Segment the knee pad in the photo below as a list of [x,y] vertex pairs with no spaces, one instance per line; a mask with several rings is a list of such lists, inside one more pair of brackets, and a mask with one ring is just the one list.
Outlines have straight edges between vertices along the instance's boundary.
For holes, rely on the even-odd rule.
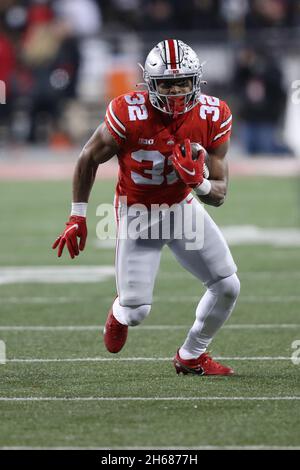
[[235,273],[230,276],[222,279],[216,282],[209,287],[209,290],[215,295],[221,296],[229,300],[235,301],[237,298],[239,294],[240,290],[240,282],[236,274]]

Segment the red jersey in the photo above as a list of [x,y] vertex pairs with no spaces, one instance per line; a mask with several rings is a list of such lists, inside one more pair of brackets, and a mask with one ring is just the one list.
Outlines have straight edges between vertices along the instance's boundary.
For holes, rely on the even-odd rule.
[[139,91],[122,95],[112,100],[107,109],[105,120],[108,129],[121,148],[118,153],[119,167],[119,174],[117,186],[117,196],[126,196],[128,205],[137,203],[146,205],[148,207],[152,204],[166,204],[170,205],[182,201],[189,193],[191,189],[177,177],[169,158],[176,143],[181,143],[188,138],[192,142],[198,142],[209,152],[230,138],[231,130],[232,113],[227,104],[215,97],[205,95],[201,95],[199,102],[191,111],[180,115],[175,119],[153,107],[149,100],[148,92]]

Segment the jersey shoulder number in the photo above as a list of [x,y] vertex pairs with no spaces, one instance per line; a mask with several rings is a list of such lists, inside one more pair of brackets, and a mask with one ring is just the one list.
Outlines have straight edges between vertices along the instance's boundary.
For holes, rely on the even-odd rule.
[[146,102],[145,95],[142,93],[133,93],[125,95],[124,94],[124,98],[127,105],[128,116],[130,121],[135,121],[139,120],[142,121],[147,119],[148,117],[148,111],[145,102]]
[[208,116],[211,116],[211,118],[213,122],[217,122],[219,120],[220,116],[220,102],[219,98],[202,94],[199,99],[200,103],[200,117],[205,120],[207,120]]
[[110,132],[120,145],[124,144],[126,140],[130,137],[130,134],[136,130],[136,125],[140,122],[148,119],[148,112],[146,104],[146,95],[142,92],[132,92],[127,94],[121,95],[111,101],[107,109],[105,119],[106,124]]
[[210,125],[209,140],[210,141],[209,148],[213,149],[214,148],[225,142],[230,138],[232,126],[232,116],[231,111],[229,107],[225,101],[223,101],[216,97],[205,95],[201,95],[199,100],[200,104],[199,114],[201,119],[209,121]]

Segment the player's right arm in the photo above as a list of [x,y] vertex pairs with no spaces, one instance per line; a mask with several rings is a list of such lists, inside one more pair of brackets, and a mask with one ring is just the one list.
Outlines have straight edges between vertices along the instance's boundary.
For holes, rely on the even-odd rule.
[[81,203],[79,202],[87,203],[95,178],[99,164],[104,163],[110,159],[116,154],[118,154],[119,146],[107,128],[106,124],[102,123],[96,130],[92,136],[83,148],[75,167],[73,179],[73,203]]
[[[72,211],[64,231],[55,241],[53,245],[53,249],[58,248],[58,257],[60,257],[66,243],[71,259],[79,255],[79,251],[84,249],[87,236],[86,217],[87,205],[90,193],[96,177],[98,166],[112,158],[119,150],[119,145],[112,135],[109,131],[106,124],[102,123],[96,130],[92,136],[83,148],[75,167],[73,178],[73,196]],[[78,245],[77,236],[79,239],[79,247]]]

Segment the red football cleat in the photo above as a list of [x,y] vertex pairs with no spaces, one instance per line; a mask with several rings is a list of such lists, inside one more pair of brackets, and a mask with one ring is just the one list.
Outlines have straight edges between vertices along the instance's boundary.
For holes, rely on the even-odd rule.
[[206,375],[230,375],[234,374],[233,369],[225,366],[213,360],[207,353],[202,353],[197,359],[183,360],[179,355],[179,351],[177,351],[173,361],[177,374],[183,373],[183,374]]
[[112,308],[109,312],[103,332],[104,336],[104,342],[106,347],[109,352],[113,353],[117,353],[121,350],[125,343],[127,338],[128,332],[128,326],[120,323],[113,315]]

